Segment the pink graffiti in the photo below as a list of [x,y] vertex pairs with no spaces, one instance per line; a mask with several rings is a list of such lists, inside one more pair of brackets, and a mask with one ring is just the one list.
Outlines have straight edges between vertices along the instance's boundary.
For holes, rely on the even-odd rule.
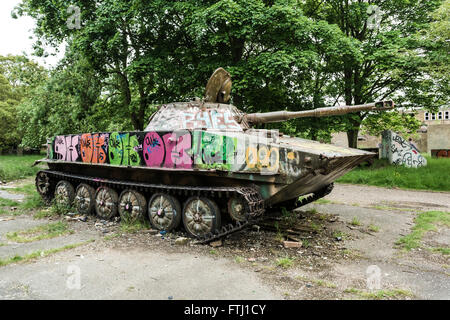
[[59,160],[68,161],[76,161],[78,157],[78,152],[76,148],[77,145],[79,141],[79,137],[77,136],[57,136],[55,140],[55,152],[57,156],[56,158]]
[[192,160],[190,156],[187,152],[191,147],[191,137],[190,133],[178,136],[176,133],[170,133],[163,136],[166,152],[164,167],[172,167],[188,169],[192,167]]
[[160,166],[163,162],[165,153],[164,143],[160,136],[155,132],[147,133],[144,139],[143,149],[144,159],[147,166],[152,167],[156,167]]

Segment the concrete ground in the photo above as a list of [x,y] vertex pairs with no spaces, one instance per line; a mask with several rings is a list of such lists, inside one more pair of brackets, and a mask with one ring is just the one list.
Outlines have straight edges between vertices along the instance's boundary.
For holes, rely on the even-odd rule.
[[[450,262],[448,256],[425,249],[432,246],[450,248],[450,231],[444,226],[439,226],[438,231],[425,234],[423,247],[407,252],[396,246],[397,240],[410,232],[417,214],[422,211],[435,210],[450,212],[450,193],[419,192],[350,185],[336,185],[335,190],[321,202],[310,204],[298,210],[330,215],[338,221],[322,225],[328,233],[345,235],[342,240],[336,241],[334,236],[319,238],[320,233],[306,236],[311,245],[297,249],[285,249],[275,240],[276,234],[272,232],[249,230],[235,234],[224,242],[223,246],[215,248],[205,245],[176,246],[174,241],[180,234],[165,237],[149,232],[130,234],[120,230],[119,226],[100,222],[91,217],[88,222],[67,221],[73,233],[51,239],[16,244],[6,238],[6,233],[23,230],[49,223],[49,219],[34,219],[32,215],[0,215],[0,261],[19,255],[23,257],[30,254],[76,244],[76,248],[63,250],[52,254],[43,254],[28,261],[0,266],[0,299],[245,299],[361,299],[372,298],[360,292],[375,292],[367,287],[367,279],[375,279],[381,290],[401,290],[402,294],[394,295],[393,299],[450,299]],[[289,257],[293,262],[292,266],[284,268],[276,263],[280,257]],[[372,224],[380,230],[374,233],[367,228]],[[355,226],[351,223],[356,217],[361,226]],[[8,197],[4,190],[1,197]]]

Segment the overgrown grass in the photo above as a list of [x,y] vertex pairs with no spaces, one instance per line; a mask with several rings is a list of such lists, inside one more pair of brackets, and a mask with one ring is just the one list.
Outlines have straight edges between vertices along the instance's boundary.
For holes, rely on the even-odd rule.
[[6,234],[7,239],[19,243],[25,243],[54,238],[60,236],[74,232],[68,229],[68,224],[61,222],[57,222],[55,223],[51,223],[44,225],[39,226],[29,229],[21,231],[14,232],[10,232]]
[[421,213],[415,218],[415,225],[412,229],[411,233],[401,238],[396,243],[401,246],[407,250],[410,250],[421,246],[421,241],[426,232],[431,231],[437,231],[436,225],[444,225],[450,227],[450,212],[432,211]]
[[41,169],[37,167],[31,167],[34,161],[41,159],[45,157],[44,155],[27,155],[23,156],[9,155],[0,155],[0,180],[6,182],[18,179],[22,179],[31,176],[35,175]]
[[63,247],[42,251],[40,250],[23,256],[17,255],[13,257],[4,259],[0,259],[0,267],[8,265],[13,263],[26,262],[37,259],[37,258],[44,257],[63,251],[76,248],[83,245],[84,245],[92,242],[96,240],[89,240],[84,242],[73,244],[67,245]]
[[414,297],[413,293],[407,290],[401,289],[379,290],[371,292],[361,290],[353,288],[349,288],[344,291],[345,293],[349,293],[357,295],[363,298],[376,300],[393,298],[397,299],[407,297]]
[[386,187],[395,187],[409,189],[431,190],[438,191],[450,191],[450,180],[443,178],[443,174],[450,171],[450,159],[446,158],[432,158],[426,155],[425,156],[428,162],[427,166],[418,168],[407,168],[403,166],[397,166],[389,164],[387,160],[381,159],[375,159],[374,164],[369,167],[362,167],[356,168],[337,180],[337,182],[359,184],[363,184]]

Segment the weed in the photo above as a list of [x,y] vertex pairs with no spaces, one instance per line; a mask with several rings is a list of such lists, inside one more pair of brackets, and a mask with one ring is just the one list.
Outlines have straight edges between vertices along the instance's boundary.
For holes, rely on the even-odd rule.
[[245,259],[244,258],[240,256],[236,256],[234,260],[235,260],[236,263],[241,263],[245,261]]
[[353,217],[352,221],[350,223],[351,225],[356,226],[361,226],[361,222],[359,221],[357,217]]
[[372,224],[371,225],[370,224],[368,228],[370,230],[368,231],[377,232],[381,229],[377,226]]
[[280,258],[276,260],[276,265],[286,269],[292,266],[294,261],[294,259],[293,258],[285,257],[284,258]]
[[411,233],[399,239],[396,243],[401,246],[408,251],[412,249],[420,247],[420,243],[425,233],[429,231],[437,231],[436,224],[442,224],[450,227],[450,212],[432,211],[428,212],[420,213],[415,219],[415,225],[412,229]]

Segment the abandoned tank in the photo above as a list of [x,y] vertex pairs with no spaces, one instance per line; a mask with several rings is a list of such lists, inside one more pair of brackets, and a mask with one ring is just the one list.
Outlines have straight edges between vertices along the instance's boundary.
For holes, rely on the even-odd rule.
[[206,242],[227,235],[263,218],[265,212],[277,207],[294,208],[316,200],[331,192],[334,181],[362,162],[373,157],[373,153],[287,136],[274,130],[253,129],[254,124],[275,122],[302,117],[315,117],[346,114],[350,112],[393,109],[392,100],[364,105],[332,107],[296,112],[283,111],[264,113],[246,114],[227,102],[231,92],[231,78],[224,69],[219,68],[208,81],[205,99],[188,102],[178,102],[162,105],[150,118],[148,125],[144,131],[88,133],[61,135],[47,140],[47,158],[37,161],[47,163],[50,169],[37,172],[36,189],[47,202],[53,199],[59,204],[73,205],[80,214],[94,214],[103,219],[110,219],[119,214],[122,220],[148,219],[153,227],[160,230],[170,231],[182,225],[188,234]]

